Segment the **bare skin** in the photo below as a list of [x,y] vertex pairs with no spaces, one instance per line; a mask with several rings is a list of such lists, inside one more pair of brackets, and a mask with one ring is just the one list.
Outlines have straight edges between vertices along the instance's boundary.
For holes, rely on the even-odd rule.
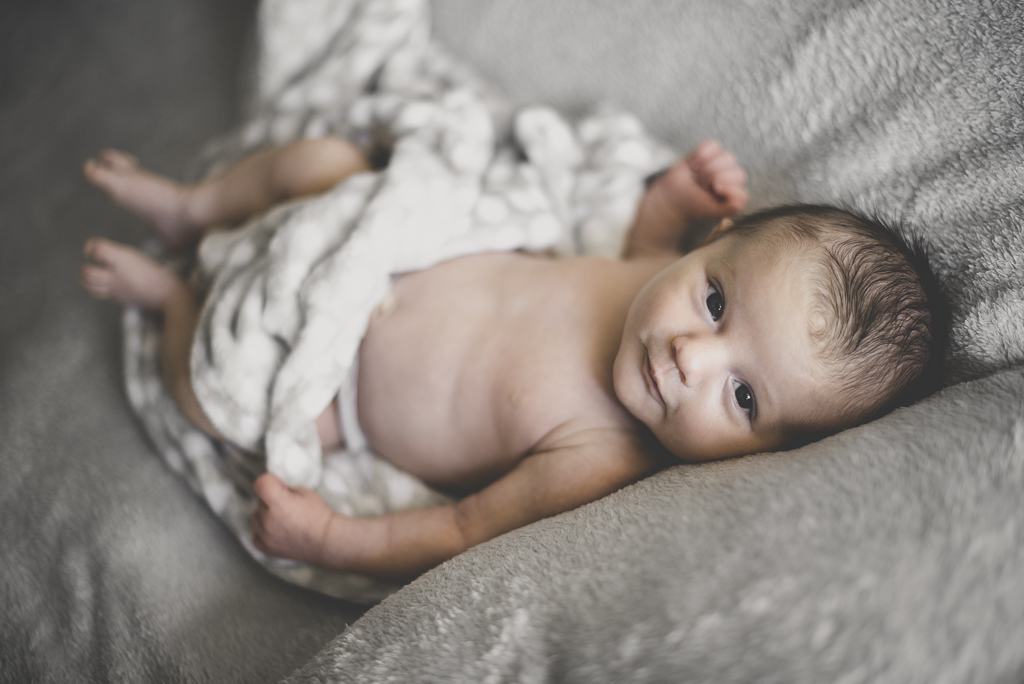
[[[347,518],[331,511],[314,491],[289,488],[271,474],[255,481],[260,507],[253,519],[256,546],[265,552],[344,570],[393,577],[412,577],[476,544],[516,528],[597,499],[665,466],[665,453],[651,432],[617,396],[613,370],[632,303],[653,277],[677,260],[679,239],[693,221],[727,217],[745,206],[745,175],[733,156],[709,140],[673,167],[645,194],[628,242],[626,261],[590,258],[554,260],[519,254],[484,254],[460,258],[397,279],[392,307],[372,320],[360,349],[358,386],[360,423],[375,452],[432,484],[468,494],[455,504],[366,519]],[[81,282],[95,296],[163,311],[165,318],[165,347],[174,347],[164,373],[169,388],[189,385],[187,357],[196,316],[177,315],[188,290],[169,271],[130,248],[95,239],[88,244]],[[96,181],[87,163],[86,175],[119,202],[154,222],[164,238],[178,245],[196,233],[192,219],[161,230],[159,221],[189,213],[167,199],[165,180],[127,166]],[[241,203],[229,188],[237,181],[275,177],[274,165],[304,150],[279,148],[263,159],[247,160],[225,174],[218,193],[201,184],[178,196],[181,205],[206,192],[219,199],[205,217],[235,215],[245,208],[260,209],[293,195],[316,191],[313,184],[273,188]],[[188,388],[173,392],[183,409],[202,429],[215,434]],[[317,421],[326,447],[341,438],[332,406]],[[329,187],[357,169],[333,160],[323,166],[336,172]],[[303,161],[316,169],[323,149]]]
[[218,177],[193,185],[182,185],[141,168],[133,156],[114,150],[105,150],[84,164],[83,173],[88,180],[105,191],[115,203],[148,221],[167,245],[173,247],[187,246],[199,238],[206,229],[214,225],[237,222],[287,199],[324,192],[353,173],[370,170],[360,152],[346,142],[333,137],[319,140],[305,140],[258,152],[244,159]]
[[189,356],[199,308],[198,302],[186,285],[176,274],[136,249],[101,238],[93,238],[84,243],[84,255],[91,263],[84,264],[80,272],[80,282],[95,298],[112,300],[124,304],[131,304],[162,312],[165,319],[161,344],[161,366],[164,383],[179,406],[195,425],[212,436],[219,437],[218,432],[203,412],[193,392],[189,376]]

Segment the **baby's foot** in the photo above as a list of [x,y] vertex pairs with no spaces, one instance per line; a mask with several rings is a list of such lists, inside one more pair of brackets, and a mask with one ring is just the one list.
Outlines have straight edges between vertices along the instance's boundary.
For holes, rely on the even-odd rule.
[[651,192],[660,194],[660,198],[670,210],[682,219],[699,220],[718,219],[730,216],[743,209],[748,198],[745,186],[747,176],[733,154],[725,149],[715,140],[706,140],[668,170],[652,187]]
[[100,299],[110,299],[123,304],[132,304],[151,309],[160,309],[168,299],[177,289],[185,287],[183,281],[174,273],[137,249],[102,238],[92,238],[85,243],[84,252],[86,258],[93,262],[83,265],[80,272],[80,283],[94,297]]
[[114,150],[104,150],[94,159],[86,160],[83,172],[88,181],[104,190],[116,204],[134,213],[152,224],[160,237],[168,246],[177,247],[187,245],[198,235],[199,227],[188,222],[186,211],[187,189],[173,181],[140,168],[136,157]]

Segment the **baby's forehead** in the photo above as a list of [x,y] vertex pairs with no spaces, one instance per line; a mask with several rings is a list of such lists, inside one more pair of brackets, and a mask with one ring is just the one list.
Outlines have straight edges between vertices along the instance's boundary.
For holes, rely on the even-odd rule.
[[787,257],[801,258],[820,257],[826,253],[826,248],[822,241],[803,232],[789,228],[785,224],[778,223],[756,227],[750,227],[727,231],[725,238],[732,241],[733,251],[736,255],[751,253],[768,258],[783,259]]
[[821,277],[822,265],[828,253],[820,243],[802,239],[779,237],[744,232],[734,236],[726,236],[727,247],[721,251],[719,267],[728,269],[738,274],[742,272],[753,279],[764,281],[760,286],[772,286],[783,282],[790,286],[788,294],[810,296],[821,292],[824,284]]
[[820,305],[825,295],[821,278],[821,247],[803,240],[747,240],[740,237],[724,249],[718,267],[728,273],[736,298],[731,303],[743,318],[750,362],[756,365],[763,392],[773,405],[773,421],[780,432],[819,430],[830,431],[842,427],[842,407],[852,395],[846,385],[843,365],[831,357],[824,340],[835,319],[829,308]]

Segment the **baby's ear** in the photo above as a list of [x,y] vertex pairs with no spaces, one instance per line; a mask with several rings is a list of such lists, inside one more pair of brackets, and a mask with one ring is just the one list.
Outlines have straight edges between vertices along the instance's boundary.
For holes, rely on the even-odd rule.
[[731,219],[725,218],[720,221],[710,232],[705,240],[704,244],[709,244],[720,237],[733,227],[733,223]]

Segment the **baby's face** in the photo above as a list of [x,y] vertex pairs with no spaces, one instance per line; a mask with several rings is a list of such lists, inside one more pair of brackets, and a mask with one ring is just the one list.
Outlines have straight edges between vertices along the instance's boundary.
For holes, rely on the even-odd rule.
[[614,388],[621,403],[651,430],[666,448],[685,461],[701,461],[777,449],[795,429],[819,428],[826,420],[829,389],[828,377],[809,332],[810,286],[806,277],[808,255],[781,247],[769,249],[756,241],[726,234],[675,262],[651,280],[632,303],[613,370]]

